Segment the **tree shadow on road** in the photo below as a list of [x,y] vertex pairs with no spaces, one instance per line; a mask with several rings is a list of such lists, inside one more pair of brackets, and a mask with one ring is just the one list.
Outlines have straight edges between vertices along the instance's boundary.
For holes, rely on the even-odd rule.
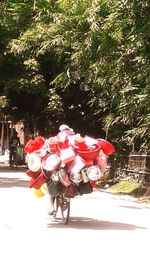
[[54,223],[50,224],[49,223],[47,227],[56,228],[60,228],[64,227],[70,229],[70,228],[88,230],[86,229],[95,230],[128,230],[145,229],[146,229],[145,227],[135,226],[137,225],[123,223],[117,222],[108,221],[98,220],[90,218],[82,217],[71,217],[69,221],[68,225],[63,225],[59,222],[60,223]]
[[9,167],[9,165],[0,165],[0,173],[7,173],[18,172],[22,171],[20,172],[25,172],[26,171],[26,167],[23,165],[18,166],[16,169],[14,168]]
[[25,179],[24,175],[26,171],[26,169],[24,167],[20,166],[17,167],[17,169],[12,169],[7,165],[0,165],[0,188],[4,188],[19,187],[26,187],[28,186],[28,182],[27,179]]
[[19,178],[0,178],[0,188],[4,188],[19,187],[28,187],[28,181],[24,180],[23,179],[18,177]]

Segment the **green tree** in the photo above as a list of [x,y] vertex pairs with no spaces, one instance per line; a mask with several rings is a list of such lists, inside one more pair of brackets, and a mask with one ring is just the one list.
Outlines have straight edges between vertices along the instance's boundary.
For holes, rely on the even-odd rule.
[[[150,75],[149,52],[150,40],[149,32],[150,20],[149,16],[150,6],[149,1],[135,0],[98,0],[90,1],[86,0],[68,1],[64,0],[60,1],[41,0],[33,1],[24,1],[6,1],[5,14],[9,14],[4,22],[3,27],[6,37],[3,51],[8,58],[6,65],[13,64],[11,80],[6,78],[3,72],[1,81],[9,106],[8,113],[13,108],[13,114],[17,119],[20,114],[29,122],[29,116],[35,122],[34,126],[42,130],[48,128],[55,130],[61,122],[68,122],[75,130],[97,136],[102,135],[113,141],[120,150],[142,149],[150,147],[150,119],[149,80]],[[32,106],[33,100],[29,105],[30,109],[20,109],[24,106],[20,105],[20,97],[23,93],[27,104],[32,98],[37,99]],[[14,30],[11,34],[6,31],[8,22]],[[0,64],[4,67],[4,60],[0,60]],[[36,112],[40,106],[40,115]],[[43,121],[46,123],[42,129]]]

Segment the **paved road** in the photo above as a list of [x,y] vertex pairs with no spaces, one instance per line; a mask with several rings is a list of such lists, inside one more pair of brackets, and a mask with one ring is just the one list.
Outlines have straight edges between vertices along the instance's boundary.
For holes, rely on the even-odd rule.
[[49,207],[48,195],[42,198],[36,198],[31,190],[27,186],[28,182],[24,171],[9,172],[1,167],[0,172],[0,266],[5,267],[31,266],[35,267],[40,266],[63,266],[67,267],[82,266],[113,266],[118,267],[123,266],[149,266],[149,258],[150,218],[150,205],[142,203],[136,199],[121,195],[115,195],[99,191],[95,191],[91,194],[72,199],[71,204],[71,218],[68,225],[64,226],[57,222],[52,221],[47,214]]

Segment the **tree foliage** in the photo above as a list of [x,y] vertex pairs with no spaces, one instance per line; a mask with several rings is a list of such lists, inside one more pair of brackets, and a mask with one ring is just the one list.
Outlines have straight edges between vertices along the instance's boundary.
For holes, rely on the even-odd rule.
[[118,150],[142,149],[150,147],[150,102],[149,98],[150,92],[149,86],[150,82],[150,35],[149,31],[150,25],[150,1],[142,0],[76,0],[64,0],[58,1],[48,0],[20,1],[6,0],[1,7],[1,30],[2,40],[0,46],[0,64],[2,80],[0,85],[3,93],[7,98],[7,107],[4,111],[12,114],[15,119],[23,119],[29,124],[43,131],[55,131],[60,123],[68,123],[76,130],[96,136],[105,136],[116,144]]

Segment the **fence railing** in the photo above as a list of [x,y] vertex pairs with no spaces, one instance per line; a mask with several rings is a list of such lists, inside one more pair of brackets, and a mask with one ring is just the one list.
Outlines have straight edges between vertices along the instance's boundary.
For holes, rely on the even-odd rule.
[[135,154],[123,155],[119,155],[110,157],[109,160],[110,167],[109,172],[109,178],[114,179],[112,178],[117,178],[117,176],[127,178],[127,177],[131,177],[136,179],[141,180],[144,182],[150,182],[150,154],[143,154],[133,153]]

